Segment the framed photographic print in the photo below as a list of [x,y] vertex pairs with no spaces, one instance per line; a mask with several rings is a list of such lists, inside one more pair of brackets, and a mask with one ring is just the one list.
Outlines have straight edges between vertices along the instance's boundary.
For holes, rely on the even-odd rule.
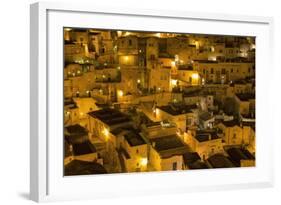
[[266,109],[269,105],[270,71],[272,67],[272,19],[267,17],[256,17],[172,11],[139,10],[115,8],[98,8],[93,5],[83,5],[52,3],[36,3],[31,6],[31,145],[31,199],[37,201],[63,200],[165,193],[259,187],[272,186],[273,180],[272,146],[273,142],[269,124],[272,119],[270,112]]

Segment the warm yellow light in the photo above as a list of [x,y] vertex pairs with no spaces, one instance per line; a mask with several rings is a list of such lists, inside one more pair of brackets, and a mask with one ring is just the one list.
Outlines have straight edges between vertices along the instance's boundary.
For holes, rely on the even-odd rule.
[[251,44],[250,47],[251,49],[255,49],[256,48],[255,44]]
[[196,49],[199,49],[199,43],[200,42],[196,41],[195,42]]
[[216,56],[212,56],[208,57],[208,60],[212,61],[216,61]]
[[119,65],[117,68],[119,71],[121,69]]
[[140,83],[141,82],[139,78],[137,81],[137,83]]
[[119,89],[118,94],[121,98],[122,97],[124,93],[122,92],[124,91],[120,90]]
[[122,31],[117,31],[118,38],[119,37],[122,35]]
[[160,38],[161,37],[161,33],[157,33],[156,36]]
[[173,68],[176,64],[175,61],[172,61],[171,64]]
[[179,57],[176,53],[175,57],[175,61],[178,62],[179,61]]
[[109,130],[106,128],[104,128],[103,133],[106,138],[110,137],[109,136]]
[[199,77],[198,73],[193,73],[192,75],[192,79],[198,79]]
[[129,57],[127,56],[125,56],[125,61],[128,61],[129,59]]
[[159,114],[159,109],[156,108],[155,112],[157,113],[155,113],[157,117]]
[[174,87],[175,86],[177,85],[177,80],[173,79],[172,78],[171,83]]
[[143,166],[147,166],[148,163],[148,159],[146,158],[141,158],[140,161],[140,165]]

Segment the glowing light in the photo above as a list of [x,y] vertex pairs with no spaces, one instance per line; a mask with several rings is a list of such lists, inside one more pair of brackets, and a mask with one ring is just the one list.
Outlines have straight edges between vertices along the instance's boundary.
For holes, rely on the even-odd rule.
[[141,158],[140,161],[140,165],[143,166],[147,166],[148,163],[148,159],[146,158]]
[[132,34],[129,32],[127,32],[126,31],[125,36],[128,36]]
[[155,111],[156,116],[160,115],[159,114],[159,109],[156,108]]
[[65,31],[71,31],[73,29],[69,28],[65,28]]
[[108,140],[109,136],[109,130],[106,128],[104,128],[103,133],[105,137],[106,140]]
[[118,93],[118,94],[121,98],[124,94],[122,90],[119,90]]
[[119,71],[121,69],[119,65],[117,68]]
[[86,92],[88,95],[90,91],[88,90]]
[[251,44],[250,47],[251,50],[256,48],[255,44]]
[[199,43],[200,42],[196,41],[195,42],[196,49],[199,49]]
[[82,112],[80,112],[80,115],[83,116],[85,114]]
[[139,78],[137,81],[138,84],[141,82]]
[[212,56],[208,57],[208,60],[212,61],[216,61],[216,56]]
[[80,74],[81,73],[79,69],[77,72],[77,74]]
[[156,35],[159,39],[161,37],[161,33],[157,33]]
[[122,31],[117,31],[118,38],[119,37],[122,35]]
[[192,75],[192,79],[198,79],[199,77],[198,73],[193,73]]
[[127,56],[125,56],[125,61],[128,61],[129,59],[129,57]]
[[171,64],[172,67],[175,67],[176,64],[175,61],[172,61]]
[[177,86],[177,80],[173,79],[172,78],[171,83],[173,86]]
[[202,85],[206,84],[205,83],[205,79],[203,77],[202,79]]
[[175,62],[178,62],[179,61],[179,57],[176,53],[175,58]]
[[107,76],[103,75],[101,76],[104,78]]

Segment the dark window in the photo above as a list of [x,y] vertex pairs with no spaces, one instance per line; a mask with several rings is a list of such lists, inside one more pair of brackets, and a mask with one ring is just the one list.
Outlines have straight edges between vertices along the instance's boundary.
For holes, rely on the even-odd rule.
[[131,45],[132,47],[132,40],[130,38],[128,42],[130,47]]
[[212,67],[211,69],[211,74],[215,73],[214,72],[214,69]]
[[177,170],[177,162],[174,162],[173,165],[173,170]]

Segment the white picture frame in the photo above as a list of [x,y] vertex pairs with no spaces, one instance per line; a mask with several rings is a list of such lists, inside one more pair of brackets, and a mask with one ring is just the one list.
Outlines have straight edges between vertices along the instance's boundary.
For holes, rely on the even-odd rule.
[[[216,190],[273,186],[273,130],[267,129],[273,119],[272,114],[266,109],[270,104],[272,97],[268,92],[270,88],[270,72],[266,71],[273,69],[272,63],[273,37],[273,19],[269,17],[247,16],[193,12],[145,10],[118,8],[98,8],[93,4],[53,3],[39,2],[31,5],[30,25],[30,63],[31,67],[30,100],[31,125],[30,130],[30,198],[36,202],[45,201],[80,199],[90,199],[120,196],[124,197],[134,195],[152,194],[175,193],[194,191]],[[64,26],[69,27],[102,28],[115,29],[196,33],[256,36],[257,49],[256,56],[257,105],[256,126],[257,138],[256,167],[250,168],[216,169],[210,170],[144,173],[118,174],[90,176],[63,177],[63,149],[62,102],[63,92],[62,81],[63,57],[62,30]]]

